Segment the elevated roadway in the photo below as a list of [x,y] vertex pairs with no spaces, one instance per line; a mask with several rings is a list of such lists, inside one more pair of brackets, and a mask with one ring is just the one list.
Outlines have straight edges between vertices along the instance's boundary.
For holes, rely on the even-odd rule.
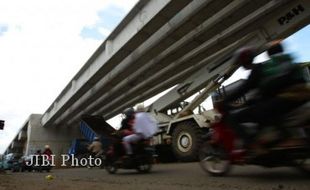
[[103,115],[108,119],[116,115],[124,108],[147,99],[179,83],[204,66],[209,65],[209,71],[215,68],[224,60],[228,58],[234,50],[246,44],[264,45],[262,42],[267,42],[277,38],[285,38],[308,24],[310,19],[310,2],[305,0],[294,1],[284,0],[261,0],[257,1],[243,0],[234,1],[230,0],[217,1],[213,0],[175,1],[142,1],[135,6],[119,25],[103,43],[42,116],[42,125],[46,127],[53,125],[73,125],[78,122],[82,114],[94,114]]

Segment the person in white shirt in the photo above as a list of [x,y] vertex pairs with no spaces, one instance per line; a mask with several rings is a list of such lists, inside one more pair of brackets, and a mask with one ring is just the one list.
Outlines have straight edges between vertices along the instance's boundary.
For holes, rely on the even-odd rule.
[[141,104],[140,103],[137,107],[137,111],[136,111],[134,124],[133,126],[134,134],[126,136],[123,138],[123,142],[126,152],[127,155],[132,155],[133,153],[132,149],[131,144],[139,141],[143,139],[148,139],[154,135],[158,130],[157,122],[149,113],[145,112],[145,107]]

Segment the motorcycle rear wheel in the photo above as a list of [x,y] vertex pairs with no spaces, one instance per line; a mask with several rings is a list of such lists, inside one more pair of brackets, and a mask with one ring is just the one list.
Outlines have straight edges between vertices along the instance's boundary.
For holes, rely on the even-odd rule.
[[199,163],[202,169],[206,172],[213,176],[223,176],[229,172],[231,168],[230,159],[229,161],[228,155],[224,149],[218,146],[216,146],[212,145],[207,142],[204,142],[199,151]]
[[302,172],[308,174],[306,175],[310,175],[310,158],[305,158],[307,159],[302,159],[296,160],[296,164],[298,169]]
[[108,173],[111,174],[115,174],[116,173],[118,169],[116,165],[114,164],[107,164],[105,168]]
[[137,171],[140,173],[149,173],[151,171],[152,165],[148,163],[144,163],[146,164],[139,164],[137,167]]

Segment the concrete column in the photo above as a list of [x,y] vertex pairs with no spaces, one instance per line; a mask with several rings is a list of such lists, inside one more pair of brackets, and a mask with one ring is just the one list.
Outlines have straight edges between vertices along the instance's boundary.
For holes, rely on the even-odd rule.
[[29,119],[28,126],[28,134],[26,151],[26,155],[34,154],[39,149],[43,151],[45,145],[49,145],[52,151],[55,156],[55,162],[56,166],[60,166],[61,162],[61,154],[67,154],[70,146],[73,139],[77,138],[81,138],[81,134],[78,126],[71,127],[63,126],[51,126],[47,128],[42,127],[41,123],[40,123],[42,115],[38,114],[32,114]]

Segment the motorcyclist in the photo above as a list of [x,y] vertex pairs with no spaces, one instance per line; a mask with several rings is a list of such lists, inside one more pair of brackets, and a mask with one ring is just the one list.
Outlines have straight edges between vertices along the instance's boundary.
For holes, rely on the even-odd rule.
[[45,145],[45,148],[42,154],[47,156],[48,161],[51,162],[52,158],[52,155],[53,153],[49,145]]
[[103,152],[102,143],[101,144],[100,139],[99,137],[95,137],[93,140],[93,142],[88,146],[88,150],[91,152],[91,156],[95,157],[99,157]]
[[127,157],[128,157],[132,156],[133,152],[132,150],[131,143],[134,143],[144,139],[147,139],[151,137],[156,133],[158,129],[156,121],[151,115],[145,112],[145,107],[141,104],[137,105],[137,110],[135,115],[135,119],[134,123],[133,128],[134,133],[123,138],[123,142],[126,152]]
[[124,117],[122,121],[121,122],[121,126],[118,133],[122,137],[130,135],[134,133],[133,128],[134,121],[135,117],[135,112],[134,108],[130,107],[131,108],[126,108],[123,112]]
[[305,81],[300,71],[300,67],[293,63],[292,57],[288,54],[283,53],[283,46],[279,43],[271,44],[268,53],[270,56],[270,60],[264,63],[253,64],[253,58],[257,55],[257,51],[255,47],[248,47],[240,49],[235,53],[234,57],[237,62],[247,70],[251,70],[251,73],[245,83],[233,91],[227,93],[220,109],[225,110],[229,104],[251,90],[256,90],[256,100],[242,109],[229,113],[227,119],[231,124],[237,134],[243,139],[246,146],[252,143],[253,138],[246,131],[242,123],[251,122],[259,123],[259,126],[265,126],[269,124],[272,124],[277,121],[282,115],[287,113],[297,107],[306,102],[309,96],[293,97],[288,95],[291,89],[301,85],[301,89],[305,91]]

